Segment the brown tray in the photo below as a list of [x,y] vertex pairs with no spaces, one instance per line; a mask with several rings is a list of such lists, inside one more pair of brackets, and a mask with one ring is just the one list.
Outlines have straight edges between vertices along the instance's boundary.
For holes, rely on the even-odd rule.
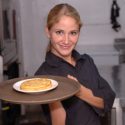
[[[57,76],[46,75],[42,75],[40,76],[31,77],[21,78],[17,78],[5,81],[0,85],[0,99],[6,101],[13,103],[20,104],[43,104],[50,103],[54,101],[67,99],[75,94],[79,91],[80,85],[79,83],[73,80],[69,79],[65,77]],[[29,78],[37,78],[35,77],[40,78],[49,78],[57,81],[58,83],[58,87],[50,91],[38,93],[34,93],[30,94],[19,92],[13,89],[13,84],[21,80]]]

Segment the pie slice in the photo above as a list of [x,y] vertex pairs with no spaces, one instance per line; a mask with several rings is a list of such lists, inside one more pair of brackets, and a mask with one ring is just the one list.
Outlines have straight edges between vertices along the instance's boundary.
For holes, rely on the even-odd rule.
[[30,79],[25,81],[20,85],[20,89],[22,90],[29,91],[36,91],[45,90],[51,88],[52,86],[51,80],[47,78],[32,78],[34,79]]

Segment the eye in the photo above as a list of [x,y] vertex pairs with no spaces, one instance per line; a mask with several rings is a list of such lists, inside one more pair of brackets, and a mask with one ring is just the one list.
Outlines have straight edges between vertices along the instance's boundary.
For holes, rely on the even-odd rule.
[[70,34],[74,36],[78,34],[80,32],[78,31],[71,31]]
[[64,32],[61,30],[57,30],[59,31],[56,31],[57,36],[58,35],[62,35]]

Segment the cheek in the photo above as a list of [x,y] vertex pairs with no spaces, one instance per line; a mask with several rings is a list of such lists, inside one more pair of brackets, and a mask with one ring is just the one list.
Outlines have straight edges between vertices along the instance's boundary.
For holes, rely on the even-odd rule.
[[78,38],[79,37],[71,37],[70,40],[73,41],[71,42],[75,44],[76,42],[77,44]]
[[52,35],[51,40],[52,42],[57,43],[61,41],[62,39],[62,38],[55,35]]

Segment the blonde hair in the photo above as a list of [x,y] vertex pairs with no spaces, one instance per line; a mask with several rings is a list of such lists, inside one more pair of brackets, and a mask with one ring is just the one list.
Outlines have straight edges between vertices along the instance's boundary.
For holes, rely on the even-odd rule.
[[[82,24],[79,13],[77,11],[74,7],[66,3],[62,4],[59,4],[53,7],[50,11],[47,18],[47,26],[48,30],[50,30],[54,24],[58,23],[58,22],[62,16],[65,16],[63,15],[71,17],[76,20],[77,25],[78,23],[79,29],[80,30],[82,26]],[[50,42],[47,48],[47,52],[50,51],[51,46]]]
[[65,16],[69,16],[75,19],[78,25],[79,25],[79,30],[81,28],[82,24],[79,13],[78,13],[76,9],[70,5],[66,3],[64,4],[59,4],[52,8],[49,13],[47,19],[47,26],[50,31],[51,27],[59,21],[61,17],[65,15]]

